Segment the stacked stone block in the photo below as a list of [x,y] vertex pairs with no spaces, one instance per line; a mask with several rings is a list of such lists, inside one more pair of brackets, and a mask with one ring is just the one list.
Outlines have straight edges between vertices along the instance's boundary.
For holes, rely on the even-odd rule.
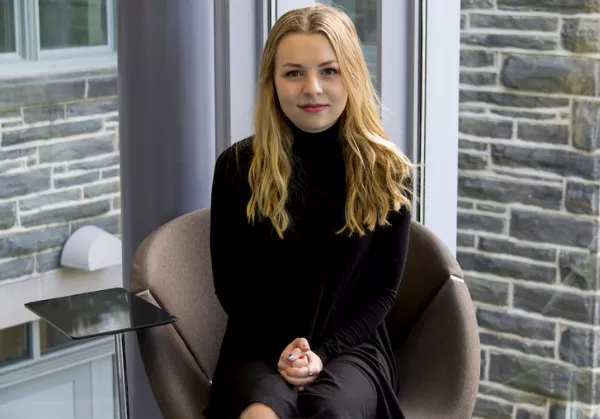
[[462,0],[459,149],[458,257],[476,305],[482,348],[481,384],[474,417],[499,419],[600,418],[599,302],[600,296],[598,251],[600,175],[600,0]]
[[14,78],[0,81],[0,281],[19,280],[59,268],[60,252],[69,235],[84,225],[93,224],[115,235],[120,235],[120,200],[117,87],[116,70],[25,78]]

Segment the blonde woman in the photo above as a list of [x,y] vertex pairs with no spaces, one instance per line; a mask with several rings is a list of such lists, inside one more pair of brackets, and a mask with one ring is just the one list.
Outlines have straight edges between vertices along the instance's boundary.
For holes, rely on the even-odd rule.
[[268,36],[261,63],[255,119],[255,135],[226,150],[217,160],[214,176],[211,217],[211,246],[215,291],[229,319],[213,381],[212,402],[206,416],[219,419],[239,418],[403,418],[396,396],[397,386],[396,367],[384,320],[394,302],[406,259],[410,219],[412,165],[387,137],[380,123],[378,106],[355,28],[348,16],[338,9],[316,5],[288,12],[279,19]]

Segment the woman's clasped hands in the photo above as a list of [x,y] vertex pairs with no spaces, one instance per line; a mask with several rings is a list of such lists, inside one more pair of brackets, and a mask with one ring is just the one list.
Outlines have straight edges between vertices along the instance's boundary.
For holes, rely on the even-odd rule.
[[319,356],[315,353],[311,351],[308,341],[304,338],[297,338],[286,347],[281,354],[278,363],[278,369],[283,378],[289,383],[297,387],[299,391],[303,391],[304,387],[312,383],[323,369],[323,365]]

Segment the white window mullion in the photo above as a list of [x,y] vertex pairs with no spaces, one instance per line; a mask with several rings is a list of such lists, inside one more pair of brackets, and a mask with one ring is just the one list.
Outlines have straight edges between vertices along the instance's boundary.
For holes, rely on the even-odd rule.
[[[424,78],[421,48],[421,42],[423,38],[421,19],[421,9],[425,0],[398,1],[394,0],[378,0],[378,49],[377,76],[382,105],[381,115],[384,128],[392,141],[406,154],[413,163],[421,163],[424,147],[422,131],[423,113],[422,83]],[[421,187],[423,183],[420,179],[415,182],[416,191],[413,203],[413,217],[418,221],[423,221],[423,215],[420,197],[423,196]],[[416,171],[415,176],[421,175],[423,171]]]
[[[227,148],[232,144],[232,139],[230,118],[231,114],[231,75],[233,70],[230,65],[230,35],[231,31],[237,31],[240,29],[231,26],[230,17],[230,12],[236,13],[235,4],[233,11],[230,5],[234,0],[223,0],[215,3],[214,7],[215,35],[215,104],[216,108],[215,117],[215,136],[216,140],[215,149],[217,157]],[[235,39],[242,40],[247,38],[242,37]]]
[[265,43],[268,36],[268,33],[270,30],[274,25],[277,19],[277,5],[279,0],[263,0],[266,2],[267,6],[266,8],[268,16],[267,25],[267,33],[265,37],[264,36]]
[[412,159],[414,159],[412,147],[413,138],[412,125],[409,120],[412,116],[412,112],[419,99],[415,94],[414,87],[418,82],[412,70],[413,60],[413,39],[419,36],[418,32],[413,33],[410,24],[411,16],[409,12],[414,2],[402,2],[395,0],[378,0],[378,76],[378,82],[382,104],[382,119],[386,132],[395,144]]
[[425,56],[424,103],[424,162],[425,166],[424,193],[422,200],[424,207],[424,222],[450,249],[454,253],[456,249],[458,164],[458,129],[459,83],[460,19],[460,0],[426,0],[423,52]]
[[40,49],[40,38],[39,5],[37,0],[16,0],[15,10],[18,17],[16,20],[17,24],[17,50],[22,58],[29,60],[38,60]]
[[256,81],[259,68],[260,58],[267,35],[281,6],[282,0],[265,0],[254,2],[246,0],[224,0],[215,3],[215,49],[216,53],[215,66],[217,98],[216,141],[216,149],[217,153],[234,143],[252,134],[254,130],[253,121],[253,112],[255,103]]
[[110,50],[116,50],[116,21],[115,17],[116,13],[116,0],[108,0],[106,5],[107,11],[106,10],[107,22],[107,44]]
[[41,358],[41,351],[40,328],[40,320],[35,321],[31,322],[30,332],[31,352],[32,360],[37,360]]
[[[28,360],[12,364],[6,367],[0,368],[0,389],[3,390],[24,382],[31,382],[45,376],[50,376],[78,365],[85,365],[97,360],[105,359],[114,355],[115,347],[114,340],[110,338],[101,338],[66,349],[53,352],[35,360]],[[107,418],[104,415],[102,419]]]
[[23,22],[21,18],[22,14],[21,13],[21,2],[18,0],[13,0],[14,6],[14,14],[13,18],[15,26],[15,52],[19,57],[23,57],[22,44],[22,39],[23,35],[22,32],[24,27]]

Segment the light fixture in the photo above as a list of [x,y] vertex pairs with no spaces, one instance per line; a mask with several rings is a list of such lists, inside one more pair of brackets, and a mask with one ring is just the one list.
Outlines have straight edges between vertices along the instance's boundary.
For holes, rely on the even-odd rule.
[[64,246],[61,257],[61,266],[80,269],[88,271],[94,271],[122,264],[122,245],[120,239],[98,227],[92,225],[88,225],[78,229],[69,237]]

